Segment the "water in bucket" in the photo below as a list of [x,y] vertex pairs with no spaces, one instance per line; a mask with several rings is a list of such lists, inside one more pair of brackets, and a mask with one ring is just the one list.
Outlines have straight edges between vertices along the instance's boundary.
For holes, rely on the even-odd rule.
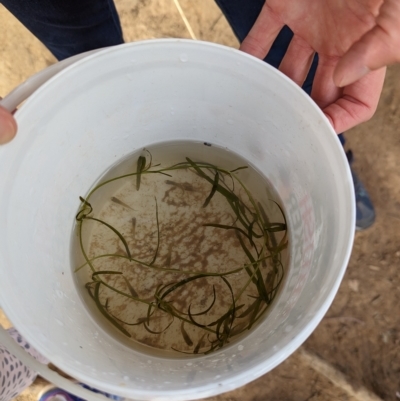
[[72,252],[75,262],[77,288],[90,313],[101,327],[124,344],[142,351],[169,357],[192,356],[212,352],[243,337],[265,317],[283,281],[288,259],[286,224],[279,198],[266,178],[245,160],[233,152],[207,143],[180,141],[160,144],[133,153],[119,161],[102,176],[96,185],[105,184],[93,193],[81,205],[81,213],[89,212],[88,203],[93,210],[86,219],[78,221]]
[[[351,174],[342,148],[326,117],[302,90],[272,67],[241,52],[208,43],[188,41],[179,39],[132,43],[104,50],[65,70],[41,87],[16,113],[20,133],[13,142],[0,149],[0,192],[7,195],[0,197],[0,304],[13,323],[29,342],[55,365],[78,380],[103,391],[132,399],[179,401],[210,397],[239,387],[270,371],[298,348],[313,331],[329,307],[336,293],[348,262],[354,233],[355,207]],[[266,177],[282,202],[290,232],[289,243],[290,260],[281,289],[264,318],[242,338],[208,355],[178,355],[183,357],[161,357],[160,353],[143,352],[125,336],[112,326],[100,331],[101,317],[89,309],[89,300],[83,299],[84,290],[77,291],[79,280],[73,271],[78,262],[71,259],[71,233],[79,205],[78,196],[85,196],[101,173],[135,150],[150,149],[149,145],[167,141],[194,142],[209,142],[239,154]],[[52,374],[39,367],[41,375],[61,386],[65,385]],[[9,107],[12,111],[22,98],[17,90]],[[207,161],[219,165],[222,160],[207,160],[194,154],[193,159]],[[154,199],[149,206],[154,221]],[[187,63],[179,61],[182,54],[188,57]],[[28,363],[23,354],[18,357]]]

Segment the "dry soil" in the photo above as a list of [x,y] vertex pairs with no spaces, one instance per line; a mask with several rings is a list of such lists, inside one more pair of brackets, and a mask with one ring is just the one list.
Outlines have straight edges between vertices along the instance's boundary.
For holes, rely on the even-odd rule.
[[[278,400],[298,401],[315,400],[400,400],[400,268],[400,171],[399,167],[400,145],[400,65],[389,68],[378,111],[373,119],[346,133],[347,145],[355,154],[354,168],[366,186],[376,207],[377,217],[375,225],[365,232],[357,233],[350,263],[336,299],[322,322],[301,349],[270,373],[242,388],[212,399],[220,401],[237,400],[245,401]],[[55,61],[51,54],[0,5],[0,96],[5,94],[29,76]],[[121,19],[126,41],[160,37],[187,37],[191,36],[180,15],[173,0],[116,0]],[[220,12],[211,0],[179,0],[195,36],[200,39],[237,47],[237,42]],[[44,381],[39,381],[16,399],[20,401],[35,400]],[[0,314],[0,322],[7,326],[7,319]]]

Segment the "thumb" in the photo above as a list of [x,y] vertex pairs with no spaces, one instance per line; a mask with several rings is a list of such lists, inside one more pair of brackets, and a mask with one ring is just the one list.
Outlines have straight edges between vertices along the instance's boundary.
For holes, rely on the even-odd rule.
[[371,71],[396,62],[400,62],[400,2],[397,0],[386,0],[381,7],[379,15],[376,21],[376,26],[365,34],[360,40],[353,44],[340,60],[335,69],[334,74],[334,81],[337,86],[342,87],[346,86],[358,80]]
[[0,145],[4,144],[12,140],[16,134],[17,130],[17,124],[12,114],[2,107],[0,107]]

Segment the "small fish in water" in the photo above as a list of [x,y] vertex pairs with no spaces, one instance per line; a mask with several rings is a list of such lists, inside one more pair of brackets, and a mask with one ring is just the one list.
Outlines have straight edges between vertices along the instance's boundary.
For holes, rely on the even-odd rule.
[[114,253],[114,255],[119,256],[123,256],[128,257],[126,250],[122,248],[119,245],[117,252]]
[[165,182],[166,184],[175,186],[183,190],[184,191],[194,191],[194,187],[189,183],[185,182],[186,183],[178,183],[170,180],[166,180]]
[[130,283],[126,278],[124,275],[123,278],[124,279],[127,286],[132,297],[137,298],[138,298],[138,294]]
[[132,218],[131,220],[132,224],[132,235],[133,239],[135,239],[136,223],[136,218]]
[[188,334],[184,328],[184,323],[182,320],[181,328],[181,332],[184,340],[188,346],[193,346],[193,342],[190,338]]
[[[138,318],[136,323],[139,324],[146,322],[147,323],[153,321],[159,320],[163,317],[161,316],[150,316],[152,317],[147,318],[149,317]],[[154,299],[153,297],[152,299]]]
[[204,341],[203,340],[205,336],[205,334],[203,334],[203,335],[200,339],[193,352],[194,354],[198,354],[200,349],[204,344]]
[[165,267],[169,267],[171,266],[172,252],[172,245],[170,245],[167,256],[165,265],[167,266]]
[[266,289],[267,293],[271,292],[273,290],[274,286],[275,279],[275,275],[271,270],[267,275],[265,281]]
[[117,198],[115,197],[111,197],[111,201],[122,206],[131,210],[135,210],[129,206],[128,205]]
[[236,335],[241,333],[241,332],[245,330],[248,325],[248,322],[244,322],[240,323],[234,327],[232,329],[230,333],[232,337]]

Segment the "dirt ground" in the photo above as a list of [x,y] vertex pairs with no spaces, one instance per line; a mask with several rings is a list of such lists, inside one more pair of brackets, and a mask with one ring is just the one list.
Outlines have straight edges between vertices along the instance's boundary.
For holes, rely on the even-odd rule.
[[[215,401],[240,401],[283,400],[291,401],[358,400],[400,400],[400,314],[398,308],[400,301],[400,180],[399,158],[400,154],[400,65],[389,69],[378,111],[373,119],[347,133],[347,145],[355,154],[354,168],[368,189],[376,207],[377,221],[371,229],[357,234],[351,259],[346,274],[335,301],[322,322],[301,349],[270,373],[240,389],[211,399]],[[55,61],[49,52],[0,5],[0,96],[5,94],[30,75]],[[116,4],[120,14],[126,41],[160,37],[191,37],[176,6],[175,0],[117,0]],[[178,0],[195,36],[200,39],[237,47],[237,42],[220,12],[211,0]],[[16,400],[22,401],[34,400],[44,383],[39,381]],[[6,318],[0,314],[0,323],[7,325]]]

